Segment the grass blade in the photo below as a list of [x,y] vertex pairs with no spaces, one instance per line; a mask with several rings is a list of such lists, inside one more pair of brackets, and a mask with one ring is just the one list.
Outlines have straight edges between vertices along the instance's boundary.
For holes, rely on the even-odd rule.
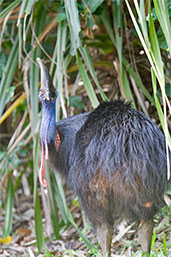
[[37,246],[40,253],[42,250],[44,241],[43,232],[42,217],[40,203],[37,188],[36,190],[34,202],[35,214],[34,218],[35,220],[35,229],[37,242]]
[[[40,204],[37,187],[37,173],[39,169],[39,154],[40,150],[39,137],[38,131],[35,135],[34,133],[33,148],[33,162],[34,180],[34,200],[35,218],[35,230],[37,242],[37,246],[40,252],[42,251],[44,239],[43,232],[42,217]],[[37,124],[37,127],[39,127],[39,124]]]
[[33,133],[35,130],[37,125],[38,117],[38,89],[39,73],[39,69],[35,62],[37,57],[40,57],[40,49],[38,48],[36,48],[32,55],[32,59],[34,62],[34,64],[31,60],[30,67],[30,95],[31,107],[32,113],[31,111],[32,118],[31,116],[32,124],[33,128],[32,126]]
[[0,21],[11,11],[15,9],[21,2],[23,0],[16,0],[11,3],[12,4],[7,5],[7,6],[4,10],[0,12]]
[[66,225],[68,222],[67,211],[68,207],[66,201],[65,194],[63,189],[62,182],[60,177],[57,173],[53,174],[55,175],[55,179],[53,180],[54,182],[54,191],[56,192],[55,195],[56,201],[58,205],[58,207],[60,211],[62,216],[65,223]]
[[110,19],[108,14],[107,13],[106,9],[104,8],[103,12],[100,17],[102,21],[109,36],[114,46],[116,46],[116,43],[115,38],[113,33],[113,29],[112,28]]
[[5,212],[5,220],[3,230],[3,237],[6,237],[10,235],[12,228],[12,224],[13,210],[12,212],[14,198],[13,189],[13,187],[11,175],[9,175],[8,180],[7,191],[6,193],[7,197],[6,195]]
[[[30,86],[31,92],[30,96],[31,106],[31,119],[32,123],[33,141],[33,160],[34,182],[34,197],[35,219],[35,229],[37,242],[37,246],[40,252],[42,251],[44,239],[43,232],[42,217],[40,203],[38,194],[37,183],[37,175],[39,168],[39,155],[40,151],[39,138],[39,131],[38,133],[40,123],[38,119],[38,92],[39,72],[39,68],[36,62],[36,58],[41,56],[41,51],[39,46],[34,49],[34,50],[31,55],[30,72]],[[36,36],[41,34],[41,33],[43,29],[46,15],[46,11],[45,9],[41,11],[43,12],[39,12],[37,16],[35,27],[35,32]],[[32,40],[33,41],[34,37]]]
[[99,102],[93,88],[89,78],[85,70],[79,54],[77,50],[77,59],[78,65],[82,79],[89,98],[93,107],[96,108],[99,104]]
[[55,179],[54,176],[53,172],[52,175],[52,179],[50,178],[51,176],[49,168],[46,162],[46,170],[49,172],[46,172],[46,177],[48,184],[48,197],[50,208],[50,214],[53,227],[54,234],[57,240],[59,240],[60,236],[59,233],[59,222],[57,206],[55,200],[55,192],[56,188],[53,188],[53,183]]
[[[122,56],[122,43],[123,29],[122,18],[122,14],[121,1],[117,0],[115,0],[112,5],[113,19],[113,24],[115,32],[116,45],[115,45],[118,55],[119,60],[121,77],[120,82],[123,85],[119,85],[123,87],[124,94],[127,99],[132,100],[134,106],[135,108],[135,105],[133,97],[129,83],[125,69],[123,65]],[[119,74],[119,71],[118,72]]]
[[[38,46],[33,52],[31,57],[30,70],[30,86],[31,92],[30,96],[31,106],[31,118],[32,122],[33,140],[33,159],[34,181],[34,195],[35,217],[35,231],[36,233],[37,245],[40,252],[43,246],[43,234],[42,223],[40,205],[37,189],[37,174],[39,167],[39,148],[40,150],[39,142],[39,138],[38,129],[39,125],[38,118],[38,89],[39,73],[39,69],[37,65],[36,64],[36,59],[39,55],[40,58],[40,49]],[[40,18],[40,13],[39,15],[39,19],[37,19],[36,30],[36,34],[40,34],[44,17],[44,13],[42,13]],[[40,226],[40,231],[39,229]]]
[[[67,26],[67,25],[66,21],[63,21],[58,24],[57,41],[57,65],[55,74],[54,79],[55,80],[57,79],[58,89],[58,91],[60,99],[63,112],[65,118],[67,117],[67,113],[65,108],[63,90],[63,78],[65,73],[64,58],[63,54],[65,50],[66,44]],[[59,120],[59,112],[58,110],[57,113],[57,120]],[[56,84],[56,80],[55,82],[54,80],[54,85]],[[57,109],[59,110],[59,108]]]
[[132,106],[133,104],[134,108],[136,108],[133,96],[131,90],[127,76],[124,65],[122,68],[122,74],[123,88],[127,99],[131,100],[132,102]]
[[88,6],[92,14],[104,1],[105,0],[92,0],[90,1],[89,2],[89,6]]
[[[157,37],[154,25],[154,20],[153,22],[151,11],[151,7],[149,3],[149,16],[150,14],[149,20],[150,38],[153,54],[154,58],[154,62],[156,66],[156,70],[158,71],[158,79],[162,94],[163,106],[163,110],[165,111],[162,111],[160,106],[157,106],[159,104],[157,101],[156,105],[158,110],[158,114],[160,109],[160,116],[159,116],[166,139],[166,143],[167,163],[167,175],[169,180],[170,178],[170,168],[169,151],[168,147],[170,147],[171,150],[171,140],[168,128],[167,119],[167,109],[166,100],[165,83],[165,79],[163,65],[161,54]],[[155,93],[157,88],[155,78],[154,80],[154,75],[152,72],[153,80],[153,86],[155,89]]]
[[23,0],[20,8],[19,15],[18,17],[17,26],[19,26],[21,18],[24,12],[28,15],[29,13],[30,15],[31,10],[33,5],[36,0]]
[[[154,105],[155,105],[155,102],[153,98],[149,93],[145,87],[142,82],[134,71],[129,64],[126,58],[122,55],[122,61],[126,69],[133,78],[137,85],[142,91],[149,101]],[[104,10],[101,16],[100,16],[102,21],[109,36],[114,46],[116,47],[116,43],[115,38],[113,34],[113,30],[111,24],[111,22],[108,15],[106,10],[104,8]]]
[[67,215],[69,220],[72,225],[76,230],[80,236],[81,237],[82,237],[86,244],[89,248],[90,249],[94,248],[95,250],[96,248],[88,239],[78,228],[75,222],[69,209],[68,207],[68,211]]
[[19,40],[18,39],[18,34],[15,39],[14,45],[13,46],[10,52],[7,63],[6,64],[3,74],[0,84],[0,93],[1,91],[0,98],[0,118],[2,114],[5,106],[5,102],[7,89],[11,84],[15,71],[17,67],[18,49]]
[[126,69],[133,78],[137,85],[142,91],[143,93],[150,102],[155,106],[155,102],[153,98],[149,93],[148,91],[143,84],[141,80],[134,71],[129,64],[125,57],[123,55],[122,60],[124,65]]
[[94,68],[93,63],[88,51],[87,46],[83,47],[85,48],[81,47],[79,49],[81,54],[88,69],[95,83],[98,88],[100,93],[103,100],[103,101],[107,101],[108,99],[106,95],[103,91],[98,81],[98,79],[96,75],[95,69]]
[[[131,17],[133,23],[139,38],[144,49],[147,56],[152,67],[155,72],[155,73],[158,78],[158,72],[157,74],[156,67],[154,65],[153,60],[149,51],[149,48],[148,50],[149,45],[144,38],[142,33],[139,27],[139,25],[137,21],[136,17],[135,17],[133,12],[128,1],[129,0],[125,0],[127,7]],[[141,12],[138,6],[138,4],[136,4],[138,14],[140,15],[140,21],[144,20],[141,17]],[[143,24],[139,24],[142,25],[140,26],[144,28]],[[137,1],[133,2],[136,3],[137,3]],[[147,42],[149,42],[148,39]]]
[[166,130],[167,128],[165,124],[165,119],[159,100],[157,94],[157,90],[156,77],[154,72],[151,68],[152,80],[152,81],[154,96],[156,104],[156,107],[158,114],[162,127],[163,131],[165,132],[166,138],[166,146],[167,162],[167,177],[169,181],[170,178],[170,164],[169,155],[169,151],[168,146],[171,150],[171,138],[169,132]]
[[79,17],[77,6],[77,1],[75,0],[69,1],[71,0],[64,0],[66,13],[67,15],[68,24],[70,28],[71,43],[73,44],[74,48],[75,49],[80,47],[81,45],[80,36],[79,38],[79,33],[81,30],[80,22]]
[[159,84],[163,86],[161,87],[165,87],[165,80],[163,68],[163,64],[161,56],[161,54],[159,46],[158,40],[155,29],[154,24],[154,22],[152,18],[151,9],[149,4],[149,16],[150,14],[149,21],[150,38],[151,46],[154,58],[153,59],[154,62],[159,75],[160,81],[161,83]]
[[169,2],[165,0],[159,1],[161,0],[153,0],[155,8],[158,18],[159,22],[165,37],[170,53],[171,55],[171,24],[168,12],[168,7],[166,6],[170,3]]
[[79,229],[76,224],[70,211],[67,205],[65,195],[62,184],[61,180],[58,174],[56,173],[55,172],[56,183],[55,180],[53,179],[54,183],[55,182],[54,187],[55,191],[56,191],[55,195],[58,199],[57,198],[58,206],[60,210],[60,211],[64,210],[61,213],[64,220],[67,225],[67,221],[72,224],[72,225],[76,230],[81,237],[82,237],[86,244],[90,249],[95,247],[86,237]]
[[120,64],[121,74],[122,72],[122,39],[123,29],[122,18],[121,5],[121,1],[115,0],[112,5],[113,18],[113,22],[115,33],[116,43],[116,47],[120,63]]
[[9,107],[1,117],[0,120],[0,125],[4,122],[9,115],[17,108],[19,104],[25,100],[26,96],[26,95],[24,92],[13,104]]

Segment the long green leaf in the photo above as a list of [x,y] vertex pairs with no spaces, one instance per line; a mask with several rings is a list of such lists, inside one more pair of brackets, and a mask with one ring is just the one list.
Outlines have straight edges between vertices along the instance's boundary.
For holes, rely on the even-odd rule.
[[[32,114],[31,121],[32,119],[33,131],[33,135],[37,126],[38,118],[38,91],[39,73],[39,68],[36,61],[37,57],[41,57],[41,50],[39,46],[34,49],[31,55],[30,68],[30,90],[31,92],[30,97]],[[40,35],[43,30],[44,26],[45,19],[46,15],[46,12],[47,11],[43,10],[42,11],[38,13],[35,26],[35,32],[36,36]],[[33,42],[34,40],[34,34],[32,40]]]
[[169,2],[168,2],[165,0],[153,0],[155,8],[158,18],[160,24],[166,40],[170,53],[171,55],[171,22],[169,17],[168,8],[168,6],[167,8]]
[[78,228],[75,222],[69,209],[68,207],[68,216],[69,220],[72,225],[76,230],[78,233],[83,239],[89,248],[90,249],[95,248],[93,249],[97,249],[88,239]]
[[19,15],[18,17],[17,26],[19,26],[21,18],[24,12],[28,15],[29,13],[30,15],[31,10],[33,5],[36,0],[23,0],[20,8]]
[[0,21],[11,11],[13,10],[20,4],[22,0],[14,0],[16,1],[12,1],[11,4],[7,5],[7,6],[4,10],[0,12]]
[[37,174],[39,167],[39,150],[40,146],[39,141],[39,136],[38,131],[35,135],[34,133],[33,148],[33,160],[34,178],[34,205],[35,215],[34,213],[35,220],[34,218],[35,224],[35,230],[37,242],[37,246],[40,253],[41,252],[43,247],[44,239],[43,233],[42,216],[41,211],[40,202],[38,194],[37,185]]
[[119,0],[114,0],[112,4],[113,18],[113,22],[115,33],[116,43],[116,47],[118,54],[120,64],[121,74],[122,72],[122,43],[123,29],[122,18],[122,14],[121,1]]
[[20,175],[16,178],[13,188],[13,190],[14,196],[16,192],[20,185],[22,178],[22,177],[26,170],[26,166],[21,172]]
[[65,206],[65,202],[64,204],[61,194],[61,190],[60,192],[59,189],[58,184],[56,180],[54,180],[53,183],[53,191],[55,200],[59,210],[62,216],[63,220],[65,224],[68,224],[68,219],[66,210]]
[[[61,21],[63,22],[59,22],[57,34],[57,65],[53,81],[55,86],[56,82],[57,79],[58,91],[62,105],[62,109],[64,114],[64,117],[68,116],[64,107],[64,103],[63,88],[63,78],[65,74],[64,58],[63,54],[65,50],[66,44],[67,29],[67,25],[66,21]],[[56,115],[57,115],[56,119],[59,120],[60,113],[60,109],[58,107],[57,110]]]
[[[153,53],[149,52],[149,50],[150,46],[148,42],[149,42],[149,39],[147,43],[145,38],[144,40],[144,36],[141,31],[139,27],[139,25],[137,21],[137,18],[135,17],[130,5],[128,1],[129,0],[125,0],[127,7],[131,17],[133,23],[139,38],[141,42],[147,56],[152,67],[155,72],[156,77],[158,78],[158,74],[156,68],[154,64],[153,59],[151,55]],[[143,22],[143,18],[141,18],[141,11],[138,5],[137,0],[135,0],[134,3],[136,3],[136,10],[139,16],[140,22],[142,21],[142,23],[140,24],[143,29],[143,31],[145,30],[144,27]]]
[[42,250],[44,241],[43,232],[42,217],[40,203],[37,188],[36,190],[34,202],[35,214],[34,219],[35,217],[35,229],[37,242],[37,246],[40,253]]
[[[163,113],[157,98],[157,96],[155,96],[157,110],[158,110],[159,117],[162,125],[162,127],[166,137],[166,147],[167,159],[168,177],[169,180],[170,176],[170,168],[169,153],[168,146],[169,146],[171,150],[171,140],[168,128],[167,119],[166,99],[165,84],[165,79],[162,60],[160,50],[158,41],[154,25],[154,20],[153,22],[151,11],[151,7],[149,3],[149,14],[150,16],[149,21],[150,37],[152,48],[154,58],[154,62],[156,65],[156,69],[158,72],[159,82],[162,94],[163,104],[164,113]],[[156,88],[156,81],[155,81],[153,72],[152,71],[153,81],[153,87],[156,94],[157,89]]]
[[[37,243],[38,248],[41,253],[42,250],[44,238],[43,235],[43,229],[42,220],[41,209],[38,195],[37,186],[37,176],[39,164],[39,154],[40,152],[38,128],[39,128],[38,111],[38,90],[39,72],[39,68],[37,64],[36,63],[36,58],[41,56],[39,55],[41,55],[40,47],[37,47],[33,52],[31,56],[30,71],[30,86],[31,92],[30,96],[31,104],[31,113],[32,117],[31,117],[33,128],[32,126],[33,136],[33,159],[34,181],[34,196],[35,218],[35,228]],[[36,36],[40,35],[41,31],[42,32],[45,20],[46,11],[42,10],[38,15],[36,20],[35,31]]]
[[160,102],[157,95],[157,87],[156,78],[155,74],[153,70],[151,70],[152,77],[152,81],[153,89],[154,97],[156,105],[156,107],[159,117],[163,130],[164,128],[164,117],[163,112],[161,107]]
[[103,100],[103,101],[107,101],[108,99],[106,95],[103,91],[98,81],[98,79],[96,75],[95,69],[94,68],[93,63],[88,51],[87,46],[83,47],[85,48],[81,47],[79,49],[81,54],[88,69],[95,83],[98,88],[100,93]]
[[46,172],[46,177],[48,184],[48,197],[50,208],[50,214],[53,227],[54,234],[57,240],[59,240],[60,236],[59,235],[59,222],[57,206],[55,200],[55,191],[53,187],[54,178],[54,174],[52,174],[52,179],[50,179],[50,171],[48,167],[48,165],[46,165],[46,170],[49,172]]
[[138,6],[138,1],[136,0],[134,0],[134,3],[136,7],[136,10],[138,14],[139,22],[141,27],[142,33],[144,37],[144,39],[148,48],[150,48],[150,44],[148,35],[147,24],[146,20],[145,9],[144,0],[140,0],[140,2]]
[[[37,179],[39,167],[39,159],[40,149],[39,136],[38,131],[35,135],[34,133],[33,148],[33,162],[34,178],[34,200],[36,196],[37,184]],[[39,123],[38,126],[36,127],[39,127]]]
[[79,54],[77,51],[77,59],[78,65],[82,79],[89,98],[93,107],[96,108],[99,104],[99,102],[93,88],[89,78],[85,70]]
[[67,215],[67,211],[68,205],[67,207],[66,199],[60,176],[56,173],[55,174],[55,179],[54,179],[56,195],[55,195],[57,203],[64,221],[67,225],[68,219]]
[[[156,107],[158,114],[161,124],[163,131],[165,131],[165,124],[164,115],[161,107],[160,102],[157,95],[157,87],[156,78],[155,74],[153,70],[151,70],[152,78],[152,82],[154,95],[156,106]],[[168,144],[171,150],[171,139],[169,133],[168,135]]]
[[91,12],[91,13],[95,12],[95,10],[105,1],[103,0],[93,0],[89,1],[89,6],[88,6]]
[[134,108],[136,108],[133,96],[131,90],[128,80],[127,76],[124,65],[122,68],[122,78],[124,91],[127,99],[132,101],[132,106],[133,104]]
[[12,223],[13,211],[12,211],[14,199],[13,188],[12,180],[11,175],[9,175],[8,180],[7,190],[6,195],[5,212],[5,220],[3,230],[3,237],[5,237],[9,236],[10,233],[12,229]]
[[61,180],[58,174],[56,173],[55,172],[56,183],[54,179],[53,178],[54,186],[55,192],[55,196],[57,200],[58,206],[61,212],[63,218],[66,224],[67,224],[66,220],[65,220],[66,218],[68,222],[72,224],[72,225],[76,230],[78,233],[83,239],[87,245],[90,249],[95,247],[87,238],[79,229],[76,224],[70,211],[67,205],[65,195],[61,181]]
[[10,86],[13,79],[14,74],[17,67],[18,49],[19,40],[18,39],[18,34],[15,39],[15,42],[10,52],[7,63],[6,64],[2,77],[0,84],[0,118],[2,114],[4,109],[5,105],[6,96],[8,87]]
[[[145,87],[140,79],[131,67],[128,62],[126,58],[122,55],[122,61],[126,69],[133,78],[137,85],[142,91],[149,101],[154,105],[155,105],[154,99],[151,96],[148,91]],[[115,37],[114,37],[112,28],[110,18],[109,20],[109,15],[108,15],[106,10],[104,8],[104,10],[101,16],[100,16],[103,23],[114,46],[116,47]]]
[[122,56],[122,41],[123,31],[122,16],[122,12],[121,1],[119,0],[114,0],[112,6],[113,18],[113,22],[115,33],[116,44],[115,46],[117,50],[120,66],[121,77],[122,79],[122,84],[124,92],[125,95],[127,99],[132,100],[132,102],[135,108],[135,105],[133,97],[129,83],[125,69],[123,65]]
[[81,30],[80,22],[79,17],[77,6],[77,1],[75,0],[69,1],[71,0],[64,0],[66,13],[67,15],[68,24],[70,28],[71,43],[74,45],[74,49],[77,48],[79,48],[81,45],[80,36],[79,38],[79,33]]
[[152,104],[155,106],[155,102],[152,96],[150,95],[148,91],[143,84],[141,80],[134,71],[129,64],[126,58],[123,55],[122,60],[124,65],[126,69],[133,78],[137,85],[142,91],[143,93],[146,97],[151,103]]
[[165,80],[163,68],[163,64],[161,56],[161,54],[158,41],[157,35],[155,29],[154,22],[152,18],[151,9],[150,5],[149,7],[149,23],[150,37],[151,47],[153,52],[153,56],[154,56],[153,60],[156,66],[156,70],[158,71],[160,80],[162,87],[165,87]]
[[113,33],[113,29],[112,28],[110,19],[108,14],[105,8],[104,9],[100,17],[106,29],[106,31],[107,31],[110,38],[114,46],[116,46],[116,43],[115,38]]

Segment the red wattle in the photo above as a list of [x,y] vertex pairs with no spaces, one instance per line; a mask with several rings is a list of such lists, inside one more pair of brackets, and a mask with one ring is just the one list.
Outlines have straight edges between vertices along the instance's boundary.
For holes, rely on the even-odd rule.
[[44,176],[45,176],[45,160],[44,147],[42,142],[41,141],[42,149],[42,153],[41,162],[41,166],[39,172],[39,178],[40,182],[43,187],[47,187],[47,182]]

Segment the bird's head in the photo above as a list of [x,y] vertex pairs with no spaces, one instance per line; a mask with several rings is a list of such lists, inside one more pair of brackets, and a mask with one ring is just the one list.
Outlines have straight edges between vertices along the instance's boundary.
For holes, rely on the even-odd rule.
[[39,98],[41,101],[43,105],[44,101],[46,103],[54,101],[56,101],[57,95],[57,93],[53,85],[51,77],[46,67],[40,58],[37,58],[37,61],[40,67],[41,75],[41,85],[39,93]]
[[47,183],[44,177],[45,169],[45,159],[49,159],[49,147],[53,145],[50,144],[54,144],[57,151],[60,144],[60,138],[58,133],[56,129],[55,110],[55,109],[57,94],[56,90],[53,85],[52,80],[46,67],[39,57],[38,59],[37,57],[37,61],[40,67],[41,73],[41,85],[39,93],[39,98],[41,101],[43,109],[42,114],[42,118],[40,130],[40,141],[42,148],[42,153],[41,166],[39,174],[41,184],[46,187]]

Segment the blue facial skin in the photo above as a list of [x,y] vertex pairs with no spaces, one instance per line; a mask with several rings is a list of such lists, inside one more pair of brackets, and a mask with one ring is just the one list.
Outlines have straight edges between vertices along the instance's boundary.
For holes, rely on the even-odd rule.
[[40,140],[43,144],[45,147],[45,141],[46,141],[48,145],[51,141],[56,139],[56,131],[55,127],[56,121],[56,109],[56,104],[57,94],[55,91],[55,96],[52,100],[52,98],[49,100],[43,99],[43,96],[40,91],[39,96],[39,98],[42,104],[42,118],[40,130]]

